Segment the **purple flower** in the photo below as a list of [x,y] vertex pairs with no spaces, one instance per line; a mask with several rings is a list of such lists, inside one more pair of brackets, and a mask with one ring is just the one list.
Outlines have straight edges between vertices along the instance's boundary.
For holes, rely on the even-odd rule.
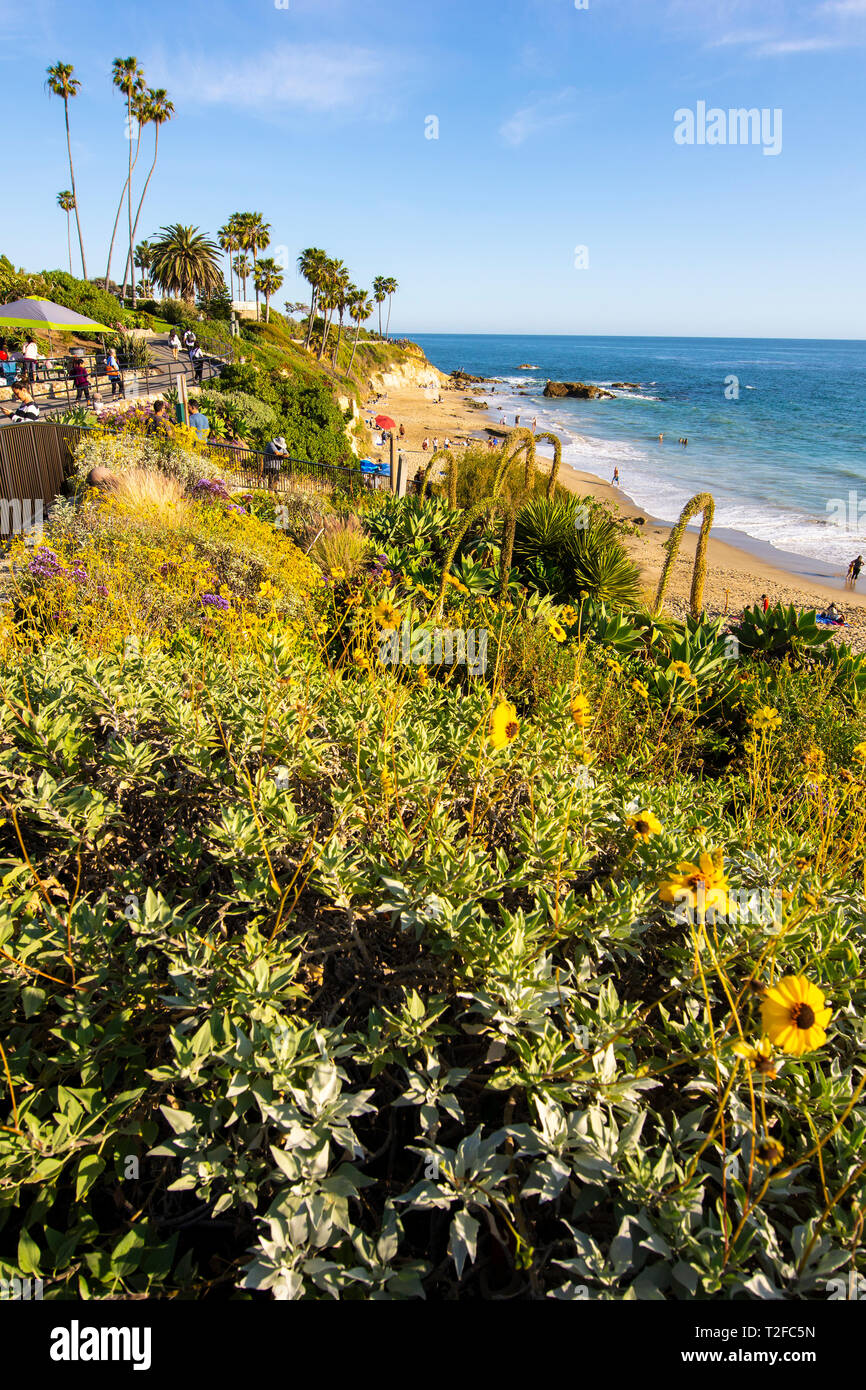
[[103,597],[108,597],[108,589],[105,585],[99,584],[96,590],[97,594]]
[[219,595],[211,593],[205,593],[200,596],[200,602],[204,605],[220,609],[224,611],[229,609],[229,602],[224,598]]

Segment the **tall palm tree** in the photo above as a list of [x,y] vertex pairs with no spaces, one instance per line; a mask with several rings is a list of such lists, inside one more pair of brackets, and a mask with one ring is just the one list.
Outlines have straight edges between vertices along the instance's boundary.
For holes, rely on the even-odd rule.
[[71,149],[68,100],[76,96],[81,85],[80,80],[74,77],[74,69],[72,65],[58,62],[48,68],[46,85],[50,93],[63,97],[71,182],[82,266],[83,279],[88,279],[79,214]]
[[189,304],[194,304],[196,291],[205,296],[215,293],[224,282],[219,266],[217,245],[196,227],[174,224],[160,228],[160,236],[151,244],[153,277],[169,295],[177,295]]
[[350,376],[354,362],[360,333],[361,324],[369,319],[373,312],[373,303],[365,290],[356,289],[348,304],[351,319],[355,324],[355,338],[349,366],[346,373],[346,377]]
[[266,306],[265,322],[269,323],[269,308],[271,296],[277,292],[283,283],[283,275],[277,261],[272,258],[262,258],[254,268],[254,283],[258,292],[264,295]]
[[386,337],[389,337],[390,324],[391,304],[392,296],[399,288],[398,283],[394,277],[386,277],[385,280],[384,288],[388,298],[388,309],[386,327]]
[[[131,204],[131,181],[134,164],[132,150],[132,120],[134,109],[136,113],[141,109],[144,95],[144,80],[135,58],[114,60],[112,71],[112,83],[127,96],[128,173],[121,194],[109,248],[105,280],[107,285],[110,278],[110,268],[116,234],[124,199],[126,196],[129,203],[129,238],[132,243]],[[135,158],[137,161],[141,137],[141,121],[139,117]]]
[[238,278],[239,286],[242,281],[243,291],[243,300],[246,301],[246,288],[247,278],[250,274],[252,269],[252,264],[246,255],[243,254],[235,258],[233,265],[234,272]]
[[146,240],[135,246],[135,264],[142,272],[142,293],[144,293],[144,284],[149,281],[147,273],[151,266],[152,260],[152,248],[150,243]]
[[74,195],[71,191],[67,190],[57,194],[57,204],[67,215],[67,229],[68,245],[69,267],[70,275],[72,273],[71,230],[71,224],[70,213],[75,207],[75,200]]
[[155,139],[153,160],[144,185],[136,213],[132,234],[133,244],[137,231],[142,209],[151,179],[157,164],[160,127],[172,118],[175,109],[165,89],[147,89],[141,96],[139,104],[139,134],[142,124],[154,124]]
[[230,298],[234,301],[234,284],[232,255],[240,249],[239,234],[231,216],[224,226],[219,229],[217,235],[218,246],[228,255],[230,278]]
[[[252,251],[254,271],[257,265],[258,252],[267,248],[270,243],[270,224],[265,223],[263,215],[257,212],[239,214],[240,226],[241,245],[244,251]],[[258,319],[258,289],[256,289],[256,316]]]
[[319,248],[311,247],[301,252],[298,258],[298,269],[301,275],[311,285],[310,311],[304,345],[305,349],[309,346],[314,324],[315,311],[324,268],[328,260],[326,252]]
[[349,284],[348,271],[341,259],[329,259],[323,273],[323,285],[320,291],[320,303],[328,310],[324,325],[322,340],[317,358],[321,361],[324,355],[328,335],[333,311],[337,307],[340,287]]
[[350,280],[347,271],[344,276],[338,277],[335,286],[336,309],[338,313],[338,332],[332,359],[332,367],[336,369],[338,355],[342,332],[344,314],[351,298],[357,293],[357,288]]
[[378,313],[379,325],[379,336],[382,337],[381,306],[387,296],[387,291],[386,287],[387,281],[385,277],[379,276],[373,280],[373,297],[376,303],[379,307]]

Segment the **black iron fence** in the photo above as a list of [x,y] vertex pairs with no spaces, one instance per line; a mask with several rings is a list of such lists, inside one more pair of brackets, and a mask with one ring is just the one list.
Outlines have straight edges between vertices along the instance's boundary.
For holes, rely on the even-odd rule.
[[326,488],[336,488],[353,494],[359,491],[390,487],[390,473],[368,473],[356,467],[313,462],[292,457],[277,460],[262,452],[209,439],[208,444],[219,467],[233,485],[251,489],[265,489],[277,491],[320,491]]

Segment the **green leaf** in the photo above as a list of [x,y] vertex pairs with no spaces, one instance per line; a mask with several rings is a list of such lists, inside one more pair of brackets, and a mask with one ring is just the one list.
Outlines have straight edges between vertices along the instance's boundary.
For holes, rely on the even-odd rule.
[[91,1188],[99,1175],[105,1169],[106,1163],[98,1154],[92,1153],[84,1156],[78,1163],[76,1178],[76,1200],[80,1201]]
[[41,1252],[38,1245],[28,1232],[24,1230],[19,1237],[17,1260],[18,1266],[24,1274],[29,1275],[38,1274],[40,1269]]

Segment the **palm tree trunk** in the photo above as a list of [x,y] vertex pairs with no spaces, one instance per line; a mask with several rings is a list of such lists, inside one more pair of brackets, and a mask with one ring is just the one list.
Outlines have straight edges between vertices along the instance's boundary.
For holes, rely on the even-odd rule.
[[256,303],[256,320],[258,323],[259,317],[259,293],[258,286],[256,282],[257,258],[257,249],[254,244],[252,248],[254,263],[253,272],[254,288]]
[[382,301],[378,301],[378,306],[379,335],[380,339],[382,336],[382,330],[381,315],[382,311],[381,306]]
[[[133,244],[131,194],[132,168],[133,168],[132,157],[131,139],[130,138],[128,155],[129,165],[129,176],[127,186],[127,199],[129,246],[129,267],[133,310],[135,306],[135,280],[133,260]],[[127,128],[131,135],[131,91],[128,91],[128,119]],[[136,152],[136,162],[141,138],[141,122],[138,121],[138,144]],[[126,274],[124,280],[124,289],[126,281]]]
[[[131,175],[128,175],[123,188],[116,215],[109,249],[107,266],[106,271],[106,291],[108,288],[108,283],[110,276],[110,267],[120,214],[122,210],[123,202],[129,188]],[[124,276],[123,288],[125,291],[126,283],[126,270]],[[136,152],[136,159],[133,163],[132,168],[134,169],[138,154],[138,149]],[[139,143],[140,141],[140,129],[139,131]]]
[[69,267],[70,275],[72,275],[72,263],[71,240],[71,219],[68,209],[67,212],[68,247]]
[[388,311],[386,323],[386,338],[389,336],[390,326],[391,300],[393,296],[389,295],[388,300]]
[[307,331],[304,343],[304,349],[308,348],[312,334],[314,321],[314,314],[316,302],[316,286],[313,284],[311,293],[310,312]]
[[317,358],[320,362],[323,358],[331,321],[332,309],[329,308],[323,327],[323,334],[322,343]]
[[350,376],[354,362],[359,338],[361,322],[358,319],[356,327],[356,331],[351,358],[344,379],[346,379]]
[[64,97],[65,116],[70,172],[76,219],[82,265],[82,272],[84,280],[88,279],[78,207],[71,149],[71,143],[68,113],[68,98]]
[[337,360],[342,333],[343,319],[343,314],[341,310],[339,321],[339,325],[337,338],[332,361],[332,365],[336,370]]
[[[132,245],[134,246],[135,239],[142,209],[145,198],[151,178],[156,166],[158,154],[159,125],[158,121],[155,125],[155,144],[154,157],[142,192],[135,219],[132,231]],[[127,260],[127,266],[124,273],[124,285],[126,281],[126,276],[129,266],[129,254]],[[136,162],[138,156],[136,153]]]

